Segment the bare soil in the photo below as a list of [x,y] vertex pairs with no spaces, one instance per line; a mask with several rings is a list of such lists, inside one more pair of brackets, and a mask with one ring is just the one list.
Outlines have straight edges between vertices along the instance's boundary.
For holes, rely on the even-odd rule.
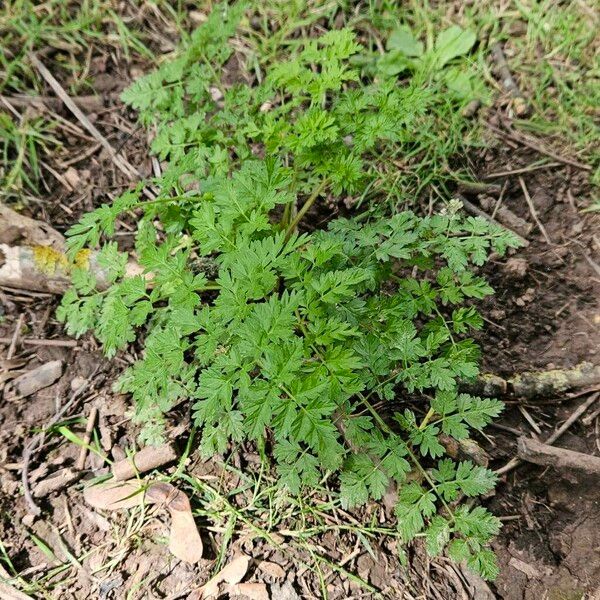
[[[12,339],[20,315],[25,316],[12,361],[0,361],[3,375],[14,369],[26,370],[54,359],[64,361],[64,373],[56,383],[25,399],[0,402],[0,539],[16,570],[29,581],[46,575],[58,564],[68,565],[44,583],[55,582],[52,598],[182,598],[209,578],[222,532],[206,532],[207,558],[192,568],[170,557],[163,542],[169,525],[159,511],[140,529],[121,514],[101,515],[84,505],[79,482],[40,500],[41,517],[32,519],[22,493],[23,448],[42,424],[47,423],[78,386],[89,379],[70,417],[85,416],[93,403],[101,409],[99,427],[101,446],[108,451],[134,444],[137,431],[129,420],[127,399],[112,392],[112,383],[131,358],[126,353],[110,363],[103,359],[94,340],[88,336],[72,347],[30,345],[22,340],[66,340],[66,336],[53,316],[58,299],[49,295],[4,289],[0,291],[0,339]],[[365,551],[354,552],[344,537],[328,532],[320,539],[321,552],[363,578],[389,598],[499,598],[505,600],[564,600],[600,597],[600,510],[597,479],[525,464],[502,478],[495,493],[484,501],[505,523],[495,546],[502,572],[495,583],[487,587],[443,560],[429,561],[418,543],[409,550],[409,567],[400,567],[393,543],[387,541],[374,549],[374,557]],[[580,212],[591,200],[585,172],[562,165],[521,173],[537,215],[552,243],[548,244],[536,227],[529,236],[530,246],[516,251],[508,260],[494,261],[485,271],[497,294],[480,305],[487,325],[480,337],[484,370],[505,376],[531,369],[570,367],[584,361],[597,364],[600,339],[600,259],[599,218]],[[84,135],[64,134],[64,153],[53,158],[53,168],[63,174],[69,167],[75,185],[67,186],[48,176],[46,195],[24,211],[64,232],[81,214],[131,185],[114,166],[109,157]],[[132,68],[112,69],[99,59],[91,64],[98,92],[107,94],[104,107],[88,116],[122,154],[146,176],[152,172],[145,134],[113,95],[127,83]],[[545,438],[586,398],[565,396],[530,403],[511,402],[498,423],[513,430],[491,428],[480,441],[497,468],[516,455],[516,431],[528,434],[533,430],[519,409],[524,407]],[[318,580],[294,558],[263,543],[241,545],[252,556],[251,579],[267,583],[273,598],[320,598]],[[489,132],[489,148],[476,158],[482,182],[489,173],[527,168],[541,157],[530,149],[506,143]],[[30,461],[30,486],[76,460],[79,448],[55,434]],[[556,445],[591,454],[600,453],[598,416],[590,421],[579,420]],[[530,223],[534,221],[516,173],[493,180],[505,186],[502,204]],[[332,598],[368,597],[357,586],[333,573],[325,582]],[[209,477],[219,466],[195,462],[190,473]],[[132,226],[122,222],[119,234],[126,241]],[[102,464],[91,454],[87,467],[98,469]],[[85,423],[72,423],[72,430],[82,436]],[[0,342],[0,356],[6,357],[10,342]],[[61,117],[73,119],[64,108],[57,109]],[[114,535],[127,529],[126,540]],[[472,194],[468,199],[477,204],[481,199]],[[106,569],[91,575],[102,564]]]

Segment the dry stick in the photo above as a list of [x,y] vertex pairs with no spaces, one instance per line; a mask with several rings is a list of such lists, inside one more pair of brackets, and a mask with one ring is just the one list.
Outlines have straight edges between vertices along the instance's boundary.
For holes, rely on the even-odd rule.
[[73,393],[70,398],[65,404],[50,420],[42,431],[35,435],[29,443],[25,445],[22,457],[22,470],[21,477],[24,496],[29,508],[30,513],[38,517],[41,513],[41,510],[34,501],[31,492],[29,484],[28,475],[29,463],[34,453],[43,443],[46,431],[60,420],[66,412],[72,408],[92,379],[100,368],[99,364],[86,380]]
[[[593,394],[571,414],[569,418],[552,434],[548,438],[544,443],[547,445],[551,445],[561,437],[581,416],[600,396],[600,392]],[[495,471],[497,475],[501,475],[511,471],[522,463],[521,459],[517,457],[514,457],[505,465]]]
[[514,108],[517,116],[524,116],[528,111],[527,102],[513,76],[508,65],[506,58],[500,43],[496,43],[492,48],[492,56],[502,80],[502,85],[510,94],[514,101]]
[[80,452],[75,467],[78,471],[84,468],[87,455],[88,449],[95,423],[98,414],[98,410],[94,405],[91,409],[89,414],[83,439],[83,444],[81,447]]
[[[60,109],[63,103],[61,99],[48,96],[31,95],[21,94],[16,94],[11,96],[0,96],[0,100],[5,100],[14,106],[20,108],[26,108],[34,104],[42,104],[54,111]],[[82,109],[89,111],[96,111],[104,109],[104,103],[105,99],[114,99],[118,98],[118,94],[111,94],[104,95],[88,95],[72,97],[72,100]]]
[[[78,346],[78,342],[75,340],[49,339],[43,339],[25,338],[20,340],[20,344],[35,346],[62,347],[72,348]],[[6,344],[11,342],[11,338],[5,337],[0,337],[0,344]]]
[[28,55],[30,61],[49,85],[78,120],[89,132],[104,148],[109,154],[114,163],[127,177],[131,178],[140,177],[136,169],[123,158],[117,155],[115,151],[109,142],[91,122],[66,92],[60,84],[38,58],[35,54],[30,52]]
[[530,463],[557,468],[582,471],[589,474],[600,474],[600,457],[595,456],[563,448],[559,448],[540,442],[536,439],[528,438],[523,436],[518,439],[518,454],[520,458]]
[[112,471],[115,480],[120,481],[124,481],[133,477],[139,474],[177,460],[179,456],[174,445],[169,443],[159,446],[147,446],[141,450],[131,458],[127,458],[113,464]]
[[514,231],[503,225],[489,215],[485,212],[463,197],[461,195],[460,199],[463,205],[468,212],[475,215],[483,218],[489,222],[509,230],[513,233],[521,243],[523,247],[529,246],[529,242],[523,237]]
[[551,245],[552,243],[543,225],[539,219],[531,198],[528,191],[523,178],[519,175],[519,181],[531,214],[533,218],[541,232],[547,244]]
[[13,335],[10,341],[10,345],[7,352],[6,359],[9,360],[13,357],[16,347],[21,327],[22,327],[25,316],[22,312],[19,316]]
[[522,173],[526,173],[534,171],[543,169],[556,167],[562,164],[558,162],[548,162],[550,163],[537,164],[533,164],[526,167],[509,170],[493,172],[485,175],[484,178],[487,179],[493,178],[506,177]]
[[562,156],[548,149],[543,147],[529,138],[522,135],[518,135],[513,131],[505,131],[489,123],[487,123],[488,128],[501,136],[528,147],[536,151],[541,154],[548,156],[562,163],[570,165],[582,170],[592,170],[591,166],[579,162]]

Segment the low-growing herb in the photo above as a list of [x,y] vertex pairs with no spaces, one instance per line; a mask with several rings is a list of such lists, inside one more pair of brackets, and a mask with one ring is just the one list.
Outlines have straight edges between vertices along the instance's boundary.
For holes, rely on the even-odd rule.
[[[201,432],[201,452],[207,456],[227,452],[233,442],[253,441],[272,455],[282,488],[295,495],[329,477],[338,479],[342,507],[351,508],[382,498],[391,485],[398,485],[397,520],[404,541],[425,535],[428,552],[434,556],[444,551],[491,579],[497,574],[493,553],[486,546],[500,522],[482,507],[471,508],[458,500],[489,492],[496,480],[492,472],[468,461],[456,462],[447,456],[444,439],[462,440],[485,427],[503,409],[500,402],[459,393],[458,382],[477,376],[479,351],[468,333],[483,323],[472,303],[493,291],[475,271],[494,252],[501,254],[516,241],[504,230],[479,218],[461,216],[460,203],[452,202],[441,212],[424,217],[407,210],[388,216],[331,220],[325,229],[300,234],[297,227],[320,199],[362,194],[376,180],[378,156],[388,147],[408,142],[426,109],[428,92],[410,84],[403,86],[393,77],[367,82],[349,59],[362,51],[351,30],[330,31],[318,39],[302,41],[292,58],[275,66],[259,84],[224,86],[214,73],[232,57],[228,43],[241,10],[217,7],[205,25],[196,31],[183,55],[132,85],[123,99],[139,111],[142,122],[158,127],[152,149],[165,164],[164,174],[153,182],[160,192],[154,200],[143,200],[140,186],[88,214],[69,233],[70,252],[101,246],[96,258],[111,286],[100,292],[90,271],[76,267],[72,287],[65,295],[58,314],[72,335],[93,331],[109,357],[133,342],[143,344],[142,357],[123,374],[117,387],[132,396],[145,442],[160,441],[165,414],[182,401],[191,401],[194,423]],[[137,215],[135,255],[145,274],[126,276],[127,255],[111,240],[117,218],[126,212]],[[436,50],[438,64],[448,62],[472,45],[471,39],[455,39],[458,50]],[[422,54],[416,41],[411,40],[413,56]]]

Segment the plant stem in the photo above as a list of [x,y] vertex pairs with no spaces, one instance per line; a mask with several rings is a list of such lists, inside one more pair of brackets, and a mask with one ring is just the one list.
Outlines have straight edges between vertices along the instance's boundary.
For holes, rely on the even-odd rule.
[[426,426],[435,412],[433,408],[432,409],[431,407],[425,416],[419,427],[419,430],[423,430]]
[[305,202],[297,214],[288,227],[286,233],[286,239],[290,239],[289,238],[295,230],[297,226],[306,213],[314,203],[317,198],[328,184],[330,179],[326,178],[321,181],[321,182]]

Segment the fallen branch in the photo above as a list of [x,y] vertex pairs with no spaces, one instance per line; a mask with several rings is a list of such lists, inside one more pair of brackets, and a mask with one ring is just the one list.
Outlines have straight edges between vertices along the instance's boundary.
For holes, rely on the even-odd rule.
[[565,469],[582,471],[589,474],[600,474],[600,457],[595,456],[562,448],[558,448],[538,441],[532,438],[522,437],[518,441],[518,456],[523,460],[536,464],[546,466],[551,466],[558,469]]
[[593,365],[585,362],[571,369],[555,369],[543,371],[524,372],[507,379],[493,374],[483,374],[475,382],[462,384],[460,388],[467,392],[486,397],[513,397],[531,400],[540,397],[550,397],[559,395],[566,391],[577,388],[591,387],[600,385],[600,365]]
[[[594,404],[600,396],[600,392],[593,394],[573,412],[565,422],[552,434],[545,440],[545,444],[550,445],[557,441],[585,412],[588,408]],[[523,463],[519,457],[514,457],[505,465],[494,472],[499,475],[506,474]]]
[[[58,294],[64,293],[71,285],[70,271],[71,266],[65,254],[47,245],[27,246],[11,246],[4,244],[0,244],[0,286],[26,290]],[[108,288],[109,282],[106,270],[100,266],[97,260],[98,253],[94,251],[82,251],[75,261],[90,271],[95,276],[97,289],[102,290]],[[126,276],[132,276],[142,273],[142,268],[133,261],[129,261],[126,267]]]

